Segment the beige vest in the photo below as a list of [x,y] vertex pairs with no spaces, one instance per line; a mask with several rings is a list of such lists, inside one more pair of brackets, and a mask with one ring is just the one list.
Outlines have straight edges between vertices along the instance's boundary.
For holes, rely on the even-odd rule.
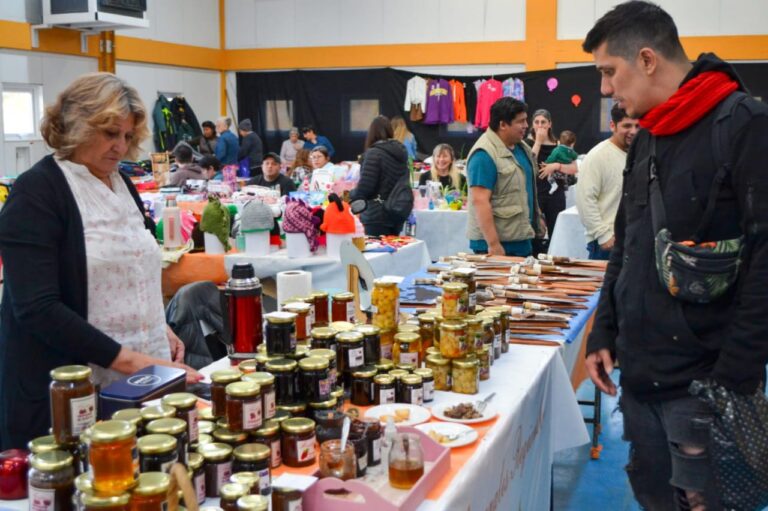
[[[469,153],[467,162],[477,150],[481,149],[490,155],[496,166],[497,172],[496,184],[491,196],[491,205],[496,231],[501,242],[520,241],[535,238],[535,233],[530,221],[525,172],[514,156],[512,152],[502,141],[495,132],[489,128],[476,142]],[[472,199],[472,190],[470,186],[468,202],[468,220],[467,235],[469,240],[478,240],[485,238],[478,225]],[[530,149],[525,143],[521,142],[532,168],[536,168]],[[534,211],[534,225],[538,222],[536,210]],[[534,206],[536,203],[536,187],[534,183]]]

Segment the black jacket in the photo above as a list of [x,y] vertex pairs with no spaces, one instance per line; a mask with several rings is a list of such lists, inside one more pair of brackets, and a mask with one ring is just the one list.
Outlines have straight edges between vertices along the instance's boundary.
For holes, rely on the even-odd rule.
[[238,161],[248,157],[250,160],[250,167],[256,167],[261,165],[263,160],[263,146],[262,141],[258,135],[254,132],[251,132],[242,137],[238,152]]
[[[725,295],[709,304],[693,305],[674,299],[660,284],[655,268],[654,239],[649,202],[648,172],[649,132],[640,130],[629,151],[623,186],[623,194],[615,224],[616,243],[611,256],[593,330],[588,342],[587,354],[606,347],[616,354],[621,366],[621,384],[643,400],[665,400],[687,395],[687,387],[693,379],[712,377],[729,388],[744,392],[753,391],[764,377],[768,353],[768,177],[764,150],[768,145],[768,107],[751,99],[739,106],[727,126],[733,152],[733,168],[717,199],[715,219],[704,239],[710,241],[734,238],[746,232],[746,263],[741,269],[739,282]],[[677,241],[691,239],[706,206],[707,196],[716,170],[712,147],[713,122],[717,112],[716,108],[691,127],[671,136],[657,137],[657,163],[669,231]],[[698,59],[685,81],[707,70],[722,70],[739,80],[732,67],[709,53]]]
[[[197,370],[210,364],[215,360],[206,341],[206,336],[202,329],[200,322],[202,321],[217,334],[221,334],[223,330],[222,314],[219,290],[215,284],[209,281],[201,281],[188,284],[180,288],[168,304],[166,308],[166,322],[178,337],[183,340],[185,347],[184,362]],[[226,351],[225,345],[221,344],[222,350]]]
[[364,225],[375,224],[390,225],[391,221],[386,218],[379,203],[372,200],[378,197],[385,201],[397,181],[407,176],[409,172],[407,151],[404,145],[395,139],[387,139],[375,143],[364,153],[360,174],[360,179],[356,188],[350,192],[350,200],[356,200],[363,199],[367,201],[367,208],[361,215],[361,221]]
[[[0,253],[3,260],[5,281],[0,309],[0,449],[24,447],[31,438],[47,434],[50,423],[48,390],[50,370],[63,365],[93,363],[108,368],[121,349],[121,345],[88,323],[87,275],[84,233],[78,206],[63,173],[51,156],[46,156],[17,179],[0,214]],[[139,196],[129,179],[122,175],[140,211],[143,207]]]

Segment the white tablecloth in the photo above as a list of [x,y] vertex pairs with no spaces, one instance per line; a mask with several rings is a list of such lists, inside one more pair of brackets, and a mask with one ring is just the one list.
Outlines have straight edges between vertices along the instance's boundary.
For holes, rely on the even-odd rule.
[[466,233],[468,214],[466,210],[457,211],[451,210],[413,210],[416,218],[416,237],[426,243],[431,259],[436,261],[442,256],[448,256],[469,251],[469,243]]
[[573,206],[561,212],[558,216],[549,246],[548,253],[554,255],[586,259],[588,255],[585,230],[580,220],[576,206]]

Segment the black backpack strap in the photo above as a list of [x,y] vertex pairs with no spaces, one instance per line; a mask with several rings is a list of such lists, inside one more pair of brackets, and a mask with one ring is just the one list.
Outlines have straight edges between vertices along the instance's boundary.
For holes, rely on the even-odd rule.
[[648,170],[651,214],[654,236],[666,227],[666,212],[660,187],[658,173],[656,163],[656,137],[649,132],[649,147]]

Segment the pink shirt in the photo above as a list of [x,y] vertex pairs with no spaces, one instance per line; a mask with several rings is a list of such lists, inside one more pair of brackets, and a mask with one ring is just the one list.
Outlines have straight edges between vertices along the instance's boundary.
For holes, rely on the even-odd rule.
[[491,107],[503,94],[503,90],[502,83],[495,79],[491,79],[484,82],[478,89],[478,98],[475,119],[475,126],[481,129],[487,128],[490,120],[490,111]]

